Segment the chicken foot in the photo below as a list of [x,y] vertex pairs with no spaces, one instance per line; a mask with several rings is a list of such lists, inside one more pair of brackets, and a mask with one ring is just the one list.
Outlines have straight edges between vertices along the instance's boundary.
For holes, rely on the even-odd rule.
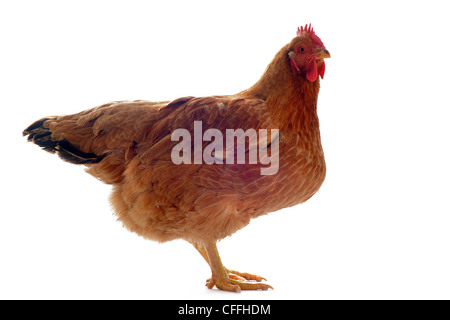
[[220,258],[217,247],[215,243],[203,243],[205,244],[192,243],[199,252],[211,267],[212,277],[206,281],[206,285],[210,290],[215,286],[219,289],[229,291],[239,292],[242,290],[264,290],[273,289],[273,287],[267,284],[259,283],[263,280],[267,280],[263,277],[259,276],[227,269],[223,265]]

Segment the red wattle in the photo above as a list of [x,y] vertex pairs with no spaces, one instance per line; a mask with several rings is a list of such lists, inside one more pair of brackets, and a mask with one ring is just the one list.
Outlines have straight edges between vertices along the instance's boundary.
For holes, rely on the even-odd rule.
[[314,59],[311,64],[309,69],[306,74],[306,78],[311,82],[314,82],[317,78],[318,75],[317,70],[317,64],[315,59]]
[[322,79],[323,79],[325,71],[325,62],[323,61],[322,65],[319,71],[319,74]]

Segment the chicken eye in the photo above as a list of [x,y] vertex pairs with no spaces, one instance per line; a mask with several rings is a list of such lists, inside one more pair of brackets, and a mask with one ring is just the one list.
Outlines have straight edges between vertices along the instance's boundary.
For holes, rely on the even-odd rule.
[[299,46],[296,51],[298,53],[305,53],[305,51],[306,51],[304,47],[302,45],[301,47]]

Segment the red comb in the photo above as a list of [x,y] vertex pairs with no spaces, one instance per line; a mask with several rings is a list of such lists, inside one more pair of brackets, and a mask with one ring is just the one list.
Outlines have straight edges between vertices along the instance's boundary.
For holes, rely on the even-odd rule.
[[304,34],[308,34],[313,42],[320,46],[324,47],[324,45],[320,38],[316,35],[312,27],[311,28],[311,23],[308,25],[307,23],[304,28],[303,26],[298,28],[297,32],[297,36],[300,36]]

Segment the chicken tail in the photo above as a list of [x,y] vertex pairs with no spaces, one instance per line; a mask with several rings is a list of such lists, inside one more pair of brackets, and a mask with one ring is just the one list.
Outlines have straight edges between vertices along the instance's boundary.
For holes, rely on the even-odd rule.
[[57,153],[62,160],[75,164],[93,164],[99,162],[104,158],[93,153],[87,153],[83,152],[64,139],[60,140],[54,140],[52,137],[52,131],[44,124],[49,120],[56,120],[56,117],[46,117],[48,118],[43,118],[33,123],[23,131],[23,136],[28,136],[27,139],[41,147],[44,150],[51,153]]

